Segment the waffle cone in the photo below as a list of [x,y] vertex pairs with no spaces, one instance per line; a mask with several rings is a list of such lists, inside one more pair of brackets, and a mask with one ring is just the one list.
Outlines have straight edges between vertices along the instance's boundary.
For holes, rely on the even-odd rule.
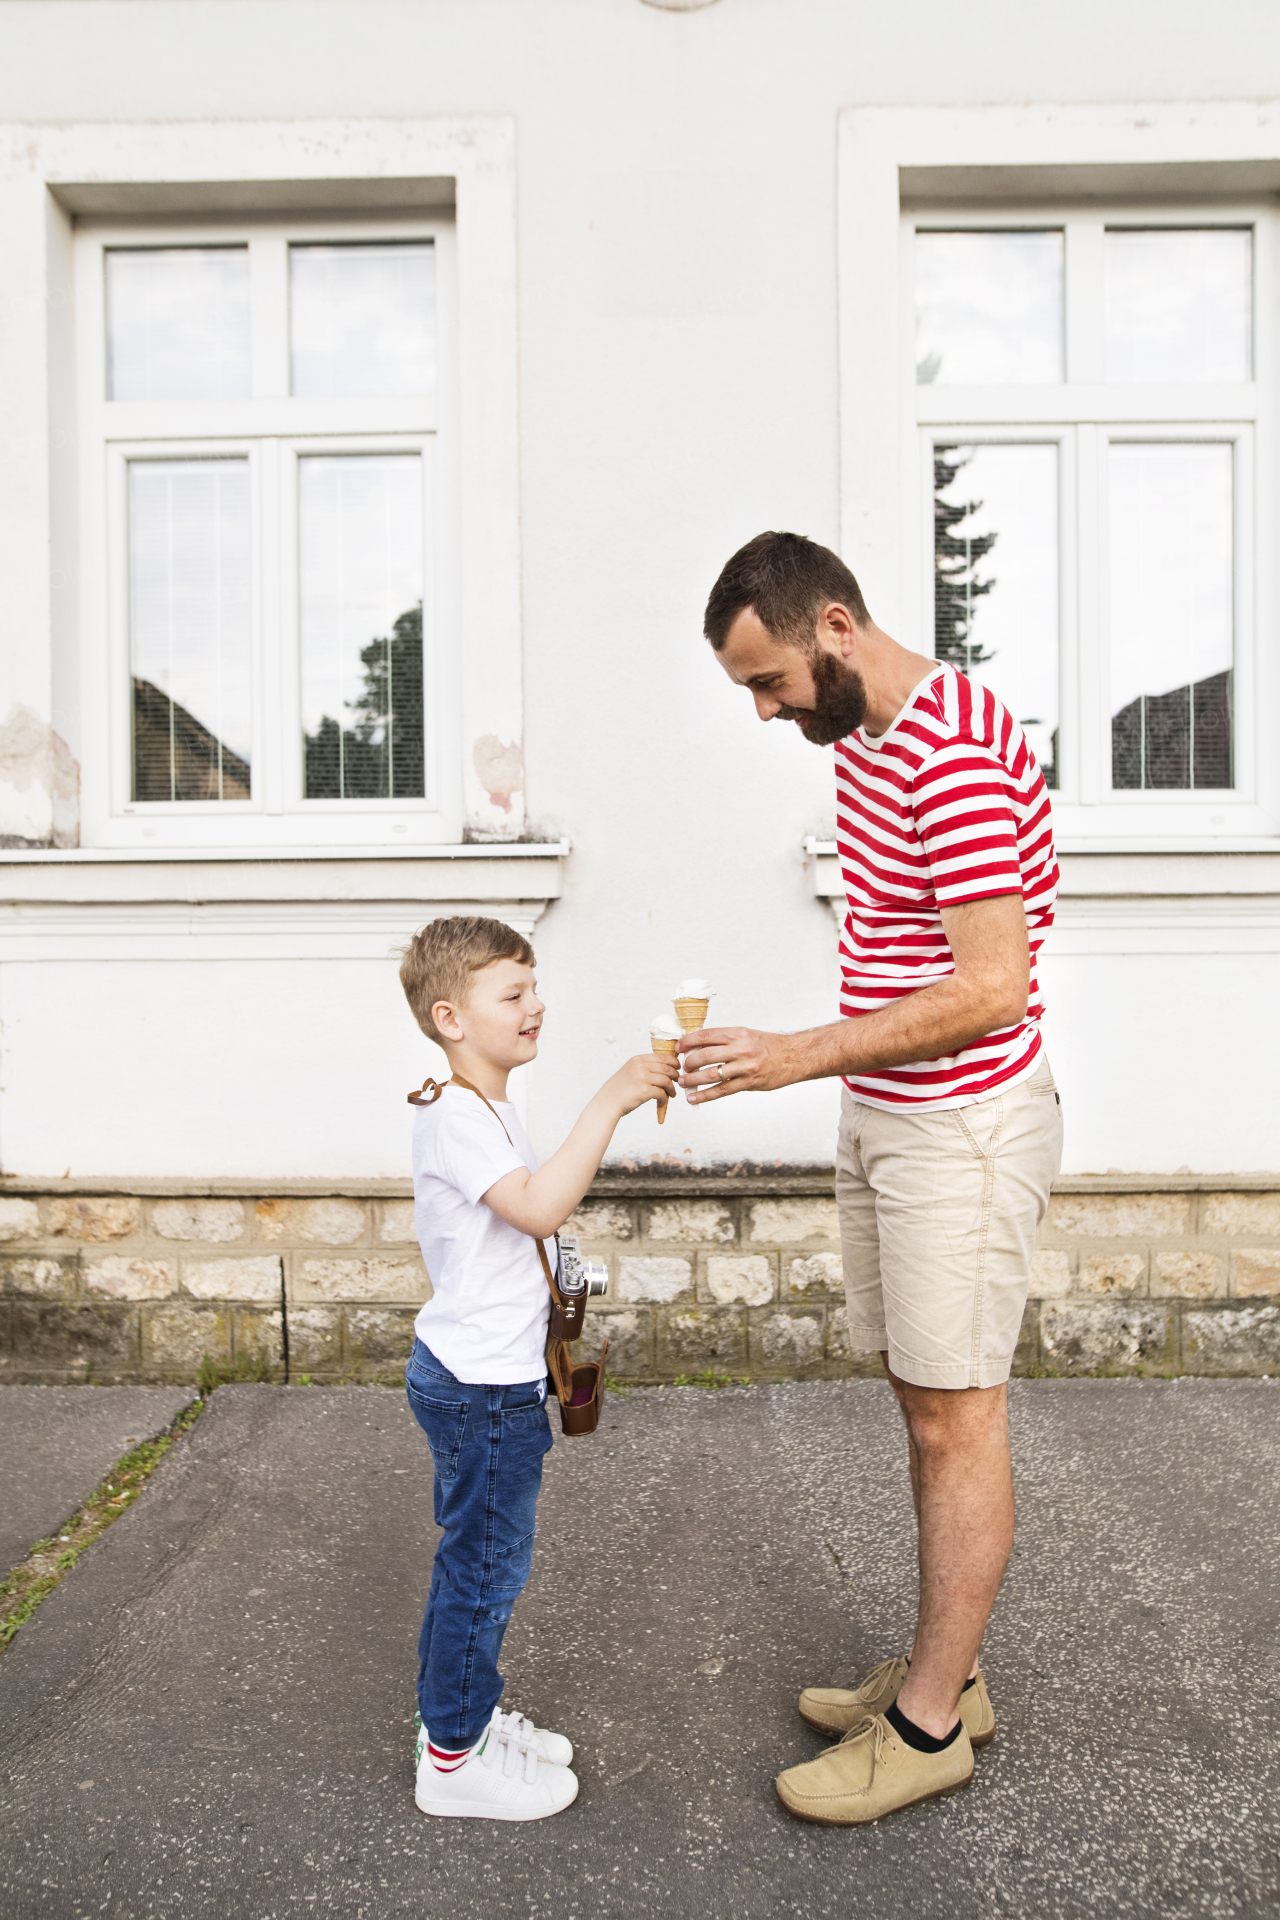
[[[666,1036],[657,1036],[650,1034],[650,1043],[652,1051],[659,1055],[676,1056],[679,1042],[674,1038]],[[659,1125],[665,1123],[669,1101],[661,1098],[657,1104],[657,1117]]]
[[673,1005],[675,1014],[685,1034],[700,1028],[705,1024],[710,998],[686,998],[675,998]]

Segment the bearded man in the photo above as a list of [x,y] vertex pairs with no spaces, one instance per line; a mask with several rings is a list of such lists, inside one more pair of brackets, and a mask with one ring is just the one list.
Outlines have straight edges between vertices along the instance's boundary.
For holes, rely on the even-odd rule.
[[824,1824],[859,1824],[966,1785],[997,1724],[979,1664],[980,1643],[1010,1554],[1014,1521],[1006,1389],[1026,1299],[1035,1235],[1061,1162],[1062,1112],[1041,1040],[1037,954],[1052,920],[1057,879],[1048,790],[1021,728],[993,694],[953,668],[902,647],[872,622],[855,578],[834,553],[794,533],[761,533],[728,561],[708,600],[704,631],[731,681],[751,692],[759,719],[793,721],[814,746],[835,746],[838,844],[848,905],[840,946],[841,1020],[789,1036],[735,1028],[700,1029],[682,1040],[682,1083],[695,1103],[837,1075],[844,1081],[835,1171],[850,1346],[879,1353],[905,1418],[918,1533],[919,1603],[911,1656],[886,1658],[856,1687],[813,1686],[799,1696],[800,1716],[839,1741],[817,1759],[780,1774],[776,1791],[792,1814]]

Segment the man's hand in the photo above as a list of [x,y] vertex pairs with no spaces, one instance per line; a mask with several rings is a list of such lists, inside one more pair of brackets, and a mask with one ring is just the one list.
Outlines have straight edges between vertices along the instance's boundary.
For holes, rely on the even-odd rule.
[[700,1029],[685,1036],[680,1043],[681,1064],[680,1085],[687,1090],[690,1105],[740,1092],[773,1090],[807,1077],[797,1038],[740,1028]]

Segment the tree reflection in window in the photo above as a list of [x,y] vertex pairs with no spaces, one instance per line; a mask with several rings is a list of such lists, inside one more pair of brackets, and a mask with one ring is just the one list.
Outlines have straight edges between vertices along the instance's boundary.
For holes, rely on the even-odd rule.
[[992,591],[996,578],[980,576],[979,568],[998,540],[997,532],[975,533],[973,523],[983,504],[980,500],[957,500],[946,497],[960,473],[974,459],[972,449],[938,445],[934,453],[935,658],[967,674],[975,666],[993,657],[973,638],[976,603]]
[[[1059,751],[1058,452],[1051,442],[940,444],[933,448],[934,574],[934,655],[991,689],[1021,725],[1049,787],[1057,788]],[[999,562],[996,573],[985,570],[993,553]]]
[[345,723],[326,713],[313,733],[305,734],[305,794],[308,799],[377,799],[420,798],[424,796],[423,666],[422,603],[399,615],[389,636],[376,638],[359,651],[364,683],[358,698],[345,706]]

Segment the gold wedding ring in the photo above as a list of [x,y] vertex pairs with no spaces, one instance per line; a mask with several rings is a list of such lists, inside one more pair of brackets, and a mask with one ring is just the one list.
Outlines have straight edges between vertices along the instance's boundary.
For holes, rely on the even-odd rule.
[[725,1067],[728,1063],[723,1061],[717,1064],[716,1069],[719,1082],[723,1085],[725,1074]]

